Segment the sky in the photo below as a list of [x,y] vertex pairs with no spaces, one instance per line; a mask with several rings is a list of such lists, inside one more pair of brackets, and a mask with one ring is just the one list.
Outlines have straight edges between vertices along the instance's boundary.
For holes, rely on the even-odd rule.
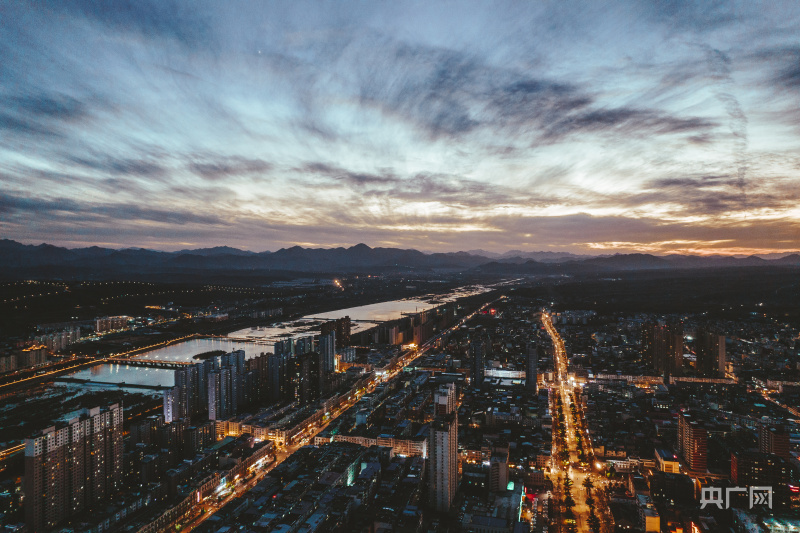
[[608,253],[772,254],[800,250],[800,4],[796,2],[347,2],[172,2],[167,0],[39,2],[0,0],[0,236],[26,243],[173,250],[224,245],[259,251],[295,246],[332,247],[362,244],[433,251],[508,250]]

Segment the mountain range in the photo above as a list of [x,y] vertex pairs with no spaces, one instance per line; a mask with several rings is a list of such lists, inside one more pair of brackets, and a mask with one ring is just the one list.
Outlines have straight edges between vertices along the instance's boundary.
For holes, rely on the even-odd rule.
[[47,244],[29,245],[6,239],[0,241],[0,275],[5,278],[16,279],[27,277],[68,277],[178,273],[248,272],[289,274],[306,273],[327,274],[369,272],[373,273],[398,272],[473,272],[477,274],[508,275],[542,275],[648,270],[770,266],[785,267],[800,267],[800,252],[776,259],[766,259],[755,256],[746,257],[675,255],[657,256],[649,254],[619,254],[608,256],[590,256],[556,252],[524,252],[516,250],[501,255],[474,249],[468,252],[426,253],[413,249],[375,248],[360,244],[347,248],[305,248],[296,246],[271,252],[252,252],[224,246],[220,247],[163,252],[139,248],[117,249],[93,247],[70,249]]

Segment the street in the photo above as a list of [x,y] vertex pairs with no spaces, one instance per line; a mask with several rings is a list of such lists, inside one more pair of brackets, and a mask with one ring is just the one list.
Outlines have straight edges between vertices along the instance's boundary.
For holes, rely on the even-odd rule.
[[[590,488],[586,487],[585,483],[596,484],[599,491],[599,480],[592,472],[594,465],[592,450],[583,417],[583,409],[575,395],[576,385],[569,377],[568,368],[568,359],[564,343],[554,326],[549,314],[542,312],[542,322],[553,343],[555,380],[553,394],[553,421],[552,477],[556,498],[561,500],[562,504],[569,499],[568,493],[574,502],[574,506],[564,506],[558,531],[567,531],[590,532],[590,518],[593,509],[587,502]],[[590,501],[595,508],[603,531],[610,531],[610,525],[602,518],[608,515],[599,507],[602,503],[600,498],[594,496]]]

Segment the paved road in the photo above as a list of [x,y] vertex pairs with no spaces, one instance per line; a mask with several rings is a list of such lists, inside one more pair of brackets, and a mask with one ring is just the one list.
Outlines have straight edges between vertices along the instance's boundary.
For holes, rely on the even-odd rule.
[[[591,478],[595,485],[599,485],[599,480],[591,472],[572,466],[580,464],[577,448],[578,439],[583,439],[585,452],[591,451],[591,443],[585,434],[580,433],[580,428],[586,428],[583,418],[583,410],[580,405],[576,405],[577,410],[576,423],[573,423],[571,412],[572,401],[578,401],[574,397],[575,383],[569,380],[568,369],[568,360],[563,340],[558,333],[553,324],[549,314],[542,312],[542,322],[551,338],[554,348],[555,388],[562,401],[566,432],[566,444],[569,451],[570,465],[564,468],[559,459],[558,451],[554,444],[553,456],[554,472],[563,485],[566,478],[572,481],[572,496],[576,503],[573,509],[575,516],[578,531],[584,533],[590,533],[588,521],[590,514],[590,508],[586,503],[587,493],[582,484],[587,477]],[[597,515],[603,516],[598,502]],[[558,530],[566,530],[562,521]],[[604,523],[604,529],[607,530],[610,526]]]

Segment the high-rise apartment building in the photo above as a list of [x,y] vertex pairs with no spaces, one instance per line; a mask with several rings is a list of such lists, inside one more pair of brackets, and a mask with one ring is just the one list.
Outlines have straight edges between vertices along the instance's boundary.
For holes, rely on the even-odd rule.
[[301,404],[307,404],[319,399],[324,389],[325,379],[325,374],[322,370],[323,363],[322,358],[322,354],[315,352],[308,352],[301,355],[296,356],[296,367],[299,374],[297,385],[297,397]]
[[347,316],[321,324],[321,336],[324,336],[330,333],[335,333],[335,349],[340,349],[349,346],[351,341],[351,320],[349,316]]
[[[245,403],[247,396],[245,386],[245,351],[237,350],[224,355],[219,358],[219,367],[209,373],[207,381],[209,420],[223,420],[237,413],[241,405]],[[251,386],[256,386],[251,378]]]
[[107,316],[95,319],[95,331],[98,333],[102,333],[116,330],[127,329],[128,321],[130,317],[126,316],[113,316],[111,317]]
[[759,451],[763,453],[776,455],[787,460],[791,460],[789,434],[785,428],[766,425],[762,423],[759,433]]
[[223,368],[233,368],[237,374],[244,374],[246,365],[245,362],[245,354],[244,350],[236,350],[220,356],[220,366]]
[[438,386],[440,387],[434,392],[434,412],[435,416],[447,414],[456,412],[457,408],[457,396],[456,385],[453,383],[449,383]]
[[648,322],[642,325],[642,352],[645,363],[648,367],[659,374],[669,376],[681,374],[683,356],[683,329],[682,324],[675,322]]
[[221,368],[218,370],[214,371],[209,374],[208,385],[208,411],[210,420],[224,420],[236,413],[233,409],[232,372],[232,368]]
[[287,365],[288,355],[279,353],[268,354],[267,365],[267,397],[270,402],[278,402],[288,397],[288,392],[285,383],[287,375]]
[[508,450],[498,450],[493,452],[490,458],[489,487],[489,492],[501,492],[506,491],[509,477],[508,460]]
[[458,485],[457,412],[457,393],[455,383],[440,385],[434,394],[434,407],[435,419],[431,425],[429,447],[430,452],[431,500],[434,508],[438,511],[447,512],[453,500]]
[[721,377],[725,375],[726,356],[725,341],[725,336],[706,328],[698,328],[694,339],[696,358],[696,368],[699,376],[710,378]]
[[13,371],[18,368],[17,354],[7,354],[5,355],[0,355],[0,374]]
[[[316,400],[330,390],[333,374],[337,370],[336,347],[339,343],[339,332],[340,328],[349,337],[349,317],[345,318],[323,324],[323,333],[318,338],[308,337],[285,339],[274,344],[274,354],[269,354],[267,365],[268,396],[271,401],[286,400],[292,401],[297,400],[303,405]],[[355,356],[355,349],[343,349],[347,352]]]
[[453,501],[458,485],[458,452],[457,435],[458,429],[456,412],[451,412],[437,416],[431,424],[430,435],[430,500],[434,509],[440,512],[448,512]]
[[284,399],[290,401],[300,401],[300,385],[302,377],[302,366],[297,356],[286,354],[286,372],[282,384],[284,388]]
[[316,344],[315,340],[313,336],[309,336],[291,340],[294,344],[294,350],[292,353],[297,355],[301,355],[316,351]]
[[35,345],[21,350],[17,355],[17,366],[20,368],[24,368],[40,366],[47,363],[48,347],[43,345]]
[[792,467],[790,463],[778,455],[749,451],[736,451],[731,454],[731,480],[736,486],[751,487],[770,487],[774,500],[774,507],[780,508],[789,504],[790,497],[789,488],[792,478]]
[[184,416],[180,401],[181,396],[179,387],[175,386],[175,387],[170,388],[163,391],[163,415],[166,423],[170,423],[183,417]]
[[471,385],[476,388],[481,388],[483,384],[485,372],[484,364],[485,346],[484,342],[481,340],[473,340],[469,346],[469,351],[472,363],[471,370]]
[[[38,343],[45,346],[49,351],[54,353],[62,350],[79,340],[81,336],[81,331],[79,327],[76,326],[60,331],[48,333],[43,335],[34,337],[34,340]],[[34,365],[23,365],[26,366],[36,366]]]
[[123,409],[118,403],[105,408],[84,409],[67,421],[46,429],[39,434],[25,441],[25,513],[28,530],[32,532],[45,531],[54,527],[71,516],[89,510],[105,501],[122,489],[123,473],[122,455],[123,451]]
[[526,346],[526,388],[529,392],[536,393],[537,389],[538,369],[538,356],[536,346],[534,342],[528,342]]
[[191,457],[206,447],[214,443],[216,435],[214,422],[209,421],[197,426],[186,427],[183,441],[184,449],[184,457]]
[[336,331],[332,331],[329,333],[324,335],[320,335],[318,345],[318,349],[321,360],[320,378],[322,382],[327,381],[330,374],[335,371],[336,336]]
[[340,350],[340,359],[344,362],[351,363],[356,361],[357,351],[355,347],[345,347]]
[[[273,354],[265,353],[261,353],[260,355],[245,361],[246,374],[246,396],[245,405],[255,402],[265,403],[269,402],[268,391],[269,367],[268,369],[269,358]],[[251,380],[250,375],[252,375],[252,382]]]
[[163,412],[165,421],[169,423],[181,418],[189,417],[200,412],[207,402],[206,394],[201,394],[200,385],[207,382],[207,370],[210,366],[203,362],[174,370],[174,387],[163,392]]
[[154,415],[130,424],[129,433],[131,443],[135,445],[139,443],[150,444],[155,442],[155,436],[158,429],[164,425],[165,421],[163,416]]
[[216,357],[212,359],[207,359],[198,365],[198,400],[200,405],[200,409],[204,409],[208,404],[208,377],[211,372],[218,368],[218,362]]
[[193,414],[197,413],[201,405],[199,395],[199,372],[201,365],[195,364],[175,371],[175,385],[181,388],[181,402],[186,414]]
[[696,419],[690,414],[686,413],[679,416],[678,437],[678,451],[691,471],[697,473],[705,473],[707,469],[707,431],[705,425],[702,421]]

